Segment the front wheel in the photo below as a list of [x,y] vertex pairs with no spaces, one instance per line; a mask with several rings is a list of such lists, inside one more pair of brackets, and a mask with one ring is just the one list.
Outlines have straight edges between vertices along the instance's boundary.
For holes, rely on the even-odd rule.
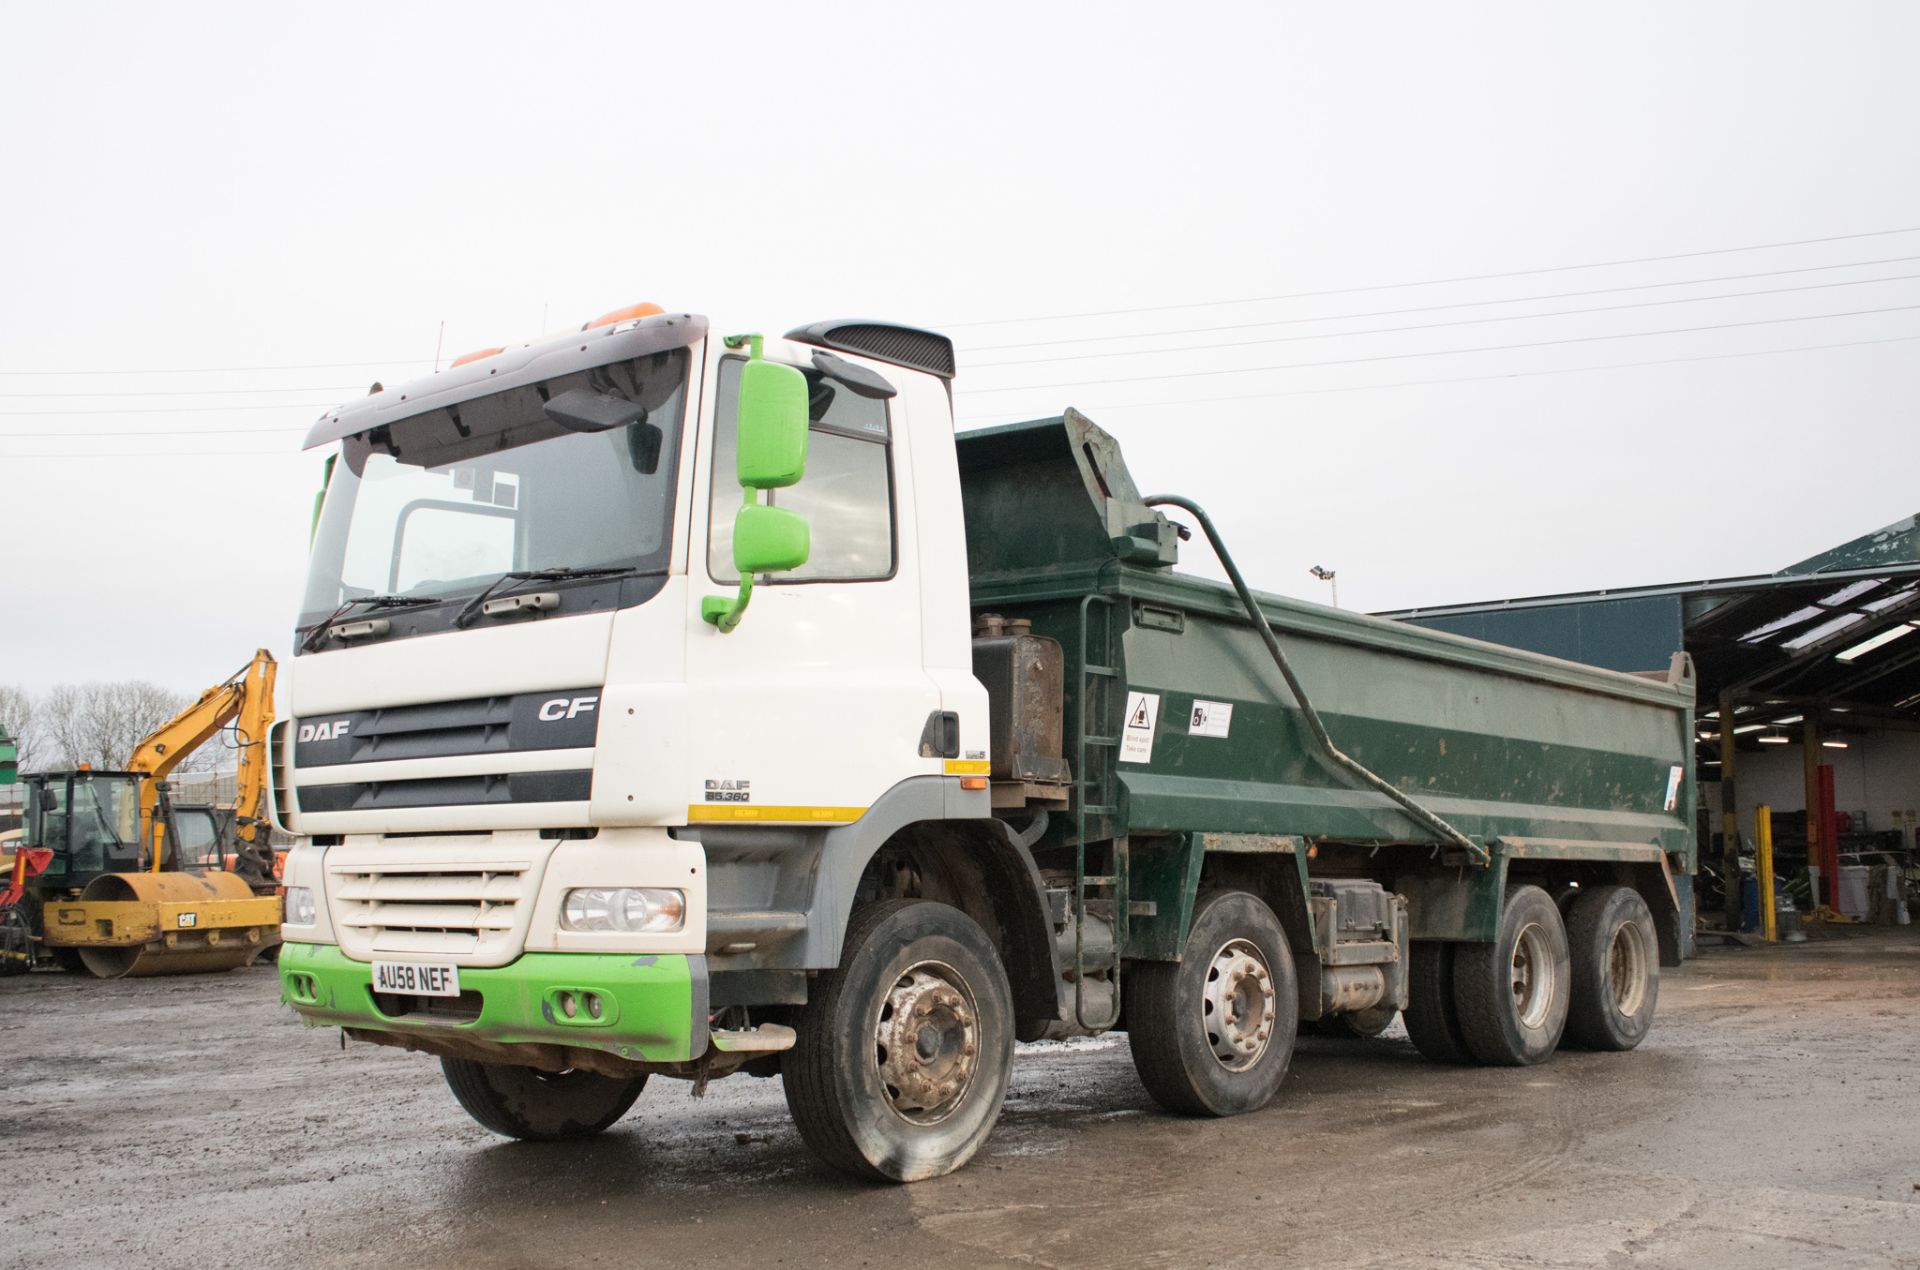
[[853,1175],[877,1181],[910,1182],[945,1175],[963,1166],[986,1140],[998,1118],[1010,1076],[1013,1046],[1011,993],[993,943],[971,918],[951,906],[926,901],[894,900],[870,905],[855,913],[844,942],[841,965],[817,978],[800,1015],[797,1044],[783,1059],[782,1076],[789,1108],[804,1140],[827,1164]]
[[587,1137],[605,1130],[625,1115],[642,1092],[647,1078],[619,1079],[579,1070],[551,1073],[521,1066],[480,1063],[458,1058],[442,1058],[443,1076],[459,1104],[478,1123],[497,1134],[522,1140],[555,1141]]
[[1132,963],[1124,980],[1130,1049],[1140,1079],[1156,1102],[1172,1112],[1223,1117],[1258,1110],[1272,1099],[1285,1075],[1294,1048],[1298,1009],[1297,986],[1290,950],[1277,919],[1265,902],[1245,892],[1219,892],[1200,901],[1180,963]]

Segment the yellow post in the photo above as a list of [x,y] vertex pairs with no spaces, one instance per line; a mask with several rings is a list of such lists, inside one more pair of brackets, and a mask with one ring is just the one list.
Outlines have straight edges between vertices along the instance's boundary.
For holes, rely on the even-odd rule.
[[1771,832],[1771,813],[1769,804],[1759,804],[1755,811],[1758,905],[1761,930],[1765,940],[1774,941],[1777,937],[1777,918],[1773,890],[1773,848]]

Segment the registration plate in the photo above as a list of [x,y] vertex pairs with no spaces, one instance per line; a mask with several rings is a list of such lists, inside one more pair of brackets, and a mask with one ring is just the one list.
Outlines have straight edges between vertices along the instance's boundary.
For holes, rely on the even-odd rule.
[[376,961],[372,963],[373,991],[383,993],[452,998],[460,995],[457,967],[449,965]]

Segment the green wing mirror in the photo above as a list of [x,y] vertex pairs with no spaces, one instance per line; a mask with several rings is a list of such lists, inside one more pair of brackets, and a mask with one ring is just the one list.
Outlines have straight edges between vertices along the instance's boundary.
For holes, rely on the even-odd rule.
[[796,484],[803,474],[807,455],[809,415],[809,393],[805,376],[795,367],[761,359],[761,337],[753,336],[752,358],[741,370],[738,403],[737,478],[748,491],[781,488]]
[[702,618],[726,633],[737,626],[749,604],[755,575],[797,568],[809,559],[810,541],[808,523],[796,513],[760,503],[757,491],[793,486],[804,474],[809,430],[808,386],[805,377],[797,368],[764,360],[761,335],[728,337],[729,347],[750,343],[750,359],[741,371],[737,411],[736,471],[745,499],[734,523],[732,556],[741,581],[736,596],[707,596],[702,601]]

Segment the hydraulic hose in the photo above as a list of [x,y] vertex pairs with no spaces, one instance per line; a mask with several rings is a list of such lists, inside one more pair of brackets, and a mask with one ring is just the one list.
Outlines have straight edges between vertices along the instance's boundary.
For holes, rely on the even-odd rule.
[[1486,865],[1491,858],[1487,849],[1337,747],[1289,662],[1270,625],[1207,514],[1196,502],[1178,495],[1158,495],[1144,500],[1148,506],[1172,505],[1194,516],[1296,701],[1316,741],[1330,762],[1399,805],[1411,818],[1443,840],[1467,852],[1476,863]]

